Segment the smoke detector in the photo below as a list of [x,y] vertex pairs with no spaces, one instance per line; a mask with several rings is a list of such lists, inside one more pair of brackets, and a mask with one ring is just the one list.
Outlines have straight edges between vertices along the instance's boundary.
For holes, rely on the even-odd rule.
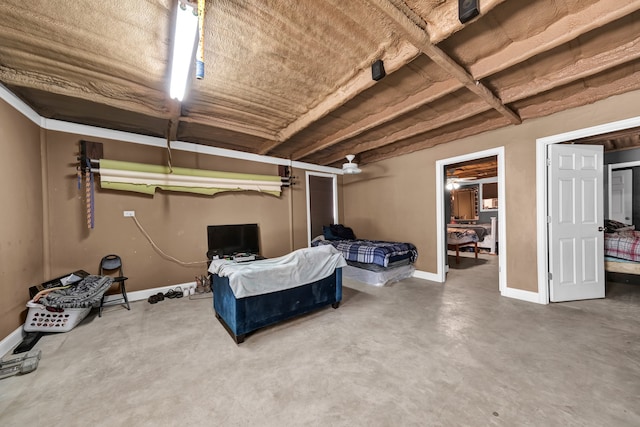
[[348,161],[348,163],[344,163],[342,167],[343,169],[343,173],[346,174],[357,174],[363,171],[360,171],[362,170],[358,168],[358,164],[352,162],[356,155],[350,154],[345,157]]

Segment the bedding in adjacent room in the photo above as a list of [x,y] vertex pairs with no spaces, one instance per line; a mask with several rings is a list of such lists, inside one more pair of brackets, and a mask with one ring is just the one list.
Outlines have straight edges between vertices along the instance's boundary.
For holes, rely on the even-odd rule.
[[636,262],[640,262],[640,231],[624,231],[612,233],[605,233],[604,237],[604,246],[605,256],[613,257]]
[[484,232],[487,231],[483,228],[479,228],[483,231],[476,231],[476,229],[471,228],[467,228],[447,227],[447,243],[450,245],[461,245],[471,243],[478,242],[482,240],[479,234],[482,234],[482,238],[484,238]]

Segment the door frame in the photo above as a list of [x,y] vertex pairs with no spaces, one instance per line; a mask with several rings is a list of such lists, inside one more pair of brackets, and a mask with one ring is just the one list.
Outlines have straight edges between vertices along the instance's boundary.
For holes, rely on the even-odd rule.
[[640,126],[640,117],[632,118],[613,122],[536,139],[536,210],[537,244],[538,288],[538,304],[549,304],[550,300],[548,275],[549,269],[548,255],[549,249],[547,216],[548,208],[548,193],[547,188],[548,182],[547,169],[547,147],[552,144],[567,142],[587,137],[604,134]]
[[[612,179],[614,170],[623,169],[627,169],[631,167],[640,166],[640,161],[633,161],[631,162],[627,162],[615,164],[606,164],[604,165],[607,176],[607,206],[605,206],[607,214],[608,219],[612,219],[612,203],[611,203],[613,187]],[[633,172],[631,172],[632,179],[633,181]],[[633,193],[632,196],[632,201],[633,199]]]
[[320,172],[306,171],[305,176],[306,200],[306,209],[307,227],[306,229],[307,241],[309,248],[311,245],[311,240],[313,239],[310,235],[311,229],[310,206],[310,176],[318,176],[332,179],[333,205],[333,213],[334,223],[338,224],[338,197],[337,176],[336,174],[324,173]]
[[446,281],[446,264],[445,235],[444,231],[446,226],[444,205],[446,176],[445,171],[446,166],[467,161],[496,156],[497,160],[498,199],[499,199],[497,214],[498,220],[498,246],[499,278],[499,290],[502,295],[508,296],[506,261],[506,227],[505,220],[506,206],[504,168],[504,147],[500,146],[495,148],[440,160],[436,161],[436,211],[437,231],[436,235],[437,245],[437,269],[435,281],[443,283]]
[[[609,219],[611,216],[611,202],[610,204],[612,189],[612,174],[614,170],[621,169],[636,167],[640,166],[640,161],[634,161],[604,165],[608,170],[606,170],[607,176],[607,200],[609,205],[608,208],[608,213]],[[633,199],[633,193],[632,195],[632,201]]]

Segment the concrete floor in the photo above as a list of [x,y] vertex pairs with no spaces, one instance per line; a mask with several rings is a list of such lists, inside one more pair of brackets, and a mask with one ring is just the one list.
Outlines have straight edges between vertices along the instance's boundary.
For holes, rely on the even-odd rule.
[[44,352],[38,370],[28,375],[0,380],[0,425],[7,426],[178,426],[316,426],[640,426],[640,286],[617,284],[610,287],[607,299],[541,306],[499,296],[495,256],[481,255],[481,261],[463,258],[460,268],[450,270],[446,285],[411,278],[382,289],[346,281],[343,304],[336,310],[330,308],[253,333],[238,347],[214,317],[210,299],[166,300],[154,305],[143,302],[132,303],[132,311],[110,306],[101,319],[92,314],[71,332],[45,336],[37,345]]

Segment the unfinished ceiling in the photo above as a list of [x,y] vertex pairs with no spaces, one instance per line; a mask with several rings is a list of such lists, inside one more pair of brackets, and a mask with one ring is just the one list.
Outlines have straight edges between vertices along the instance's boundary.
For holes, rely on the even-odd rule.
[[[480,0],[480,16],[464,25],[458,20],[458,0],[295,0],[207,0],[205,23],[205,79],[191,79],[184,102],[170,100],[168,90],[176,0],[98,1],[86,2],[54,0],[42,1],[3,0],[0,4],[0,82],[44,117],[324,165],[339,165],[350,152],[362,164],[396,156],[593,102],[617,94],[640,89],[640,0],[541,0],[530,2],[511,0]],[[388,76],[376,82],[371,77],[371,64],[382,58]]]

